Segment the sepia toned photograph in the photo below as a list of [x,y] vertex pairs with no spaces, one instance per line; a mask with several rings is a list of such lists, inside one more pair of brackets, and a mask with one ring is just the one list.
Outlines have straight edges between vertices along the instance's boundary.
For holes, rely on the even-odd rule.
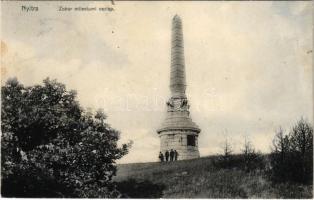
[[86,1],[5,1],[1,2],[1,198],[109,198],[184,199],[194,198],[219,199],[313,199],[313,3],[308,1]]

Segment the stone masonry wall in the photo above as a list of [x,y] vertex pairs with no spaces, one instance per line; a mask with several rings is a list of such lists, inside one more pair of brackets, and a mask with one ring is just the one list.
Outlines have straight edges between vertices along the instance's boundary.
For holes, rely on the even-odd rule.
[[[167,131],[160,134],[160,139],[161,143],[160,146],[160,150],[163,154],[167,151],[166,150],[170,151],[172,149],[177,151],[179,155],[177,160],[181,160],[197,158],[199,157],[198,144],[198,134],[194,132],[190,131]],[[187,135],[195,135],[195,146],[187,146]]]

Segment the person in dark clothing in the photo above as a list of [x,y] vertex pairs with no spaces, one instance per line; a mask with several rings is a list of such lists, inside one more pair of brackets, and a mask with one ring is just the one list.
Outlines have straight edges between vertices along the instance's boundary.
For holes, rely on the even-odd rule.
[[165,161],[164,160],[164,157],[161,151],[159,154],[160,163],[161,162]]
[[167,149],[165,153],[166,161],[167,163],[169,158],[169,153]]
[[176,162],[178,158],[179,153],[178,155],[178,153],[175,149],[174,151],[174,158]]
[[173,161],[174,159],[174,152],[172,148],[170,151],[170,161]]

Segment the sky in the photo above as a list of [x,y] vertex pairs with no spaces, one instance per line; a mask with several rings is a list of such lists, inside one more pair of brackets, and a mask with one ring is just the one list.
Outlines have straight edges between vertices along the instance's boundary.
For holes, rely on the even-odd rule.
[[[169,97],[171,20],[176,13],[181,17],[183,24],[187,85],[187,95],[191,106],[190,110],[193,121],[202,129],[199,138],[199,148],[201,156],[214,155],[222,153],[222,147],[226,138],[230,141],[234,152],[240,152],[245,138],[251,141],[256,150],[266,153],[270,151],[275,131],[281,126],[287,132],[302,116],[312,123],[313,119],[312,56],[312,2],[294,1],[221,2],[203,1],[194,2],[144,1],[116,1],[114,6],[109,2],[17,2],[3,1],[1,9],[1,79],[2,86],[9,77],[17,77],[19,81],[25,85],[40,84],[47,76],[65,84],[67,88],[77,90],[78,99],[83,107],[95,109],[103,108],[108,117],[107,122],[121,133],[120,144],[133,140],[133,145],[128,154],[117,163],[157,161],[160,142],[156,130],[161,125],[166,113],[166,101]],[[59,6],[68,7],[113,7],[114,11],[72,11],[64,12],[58,11]],[[21,10],[22,5],[39,7],[38,12],[26,12]]]

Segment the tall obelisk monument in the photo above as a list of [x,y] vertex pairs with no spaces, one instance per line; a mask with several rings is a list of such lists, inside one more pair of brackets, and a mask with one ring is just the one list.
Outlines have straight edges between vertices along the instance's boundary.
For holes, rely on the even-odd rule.
[[182,26],[182,22],[179,16],[175,15],[172,21],[171,58],[170,84],[171,96],[167,103],[167,109],[166,118],[157,132],[160,138],[160,151],[164,154],[172,149],[177,151],[179,160],[198,158],[199,157],[198,142],[198,137],[200,130],[198,126],[191,119],[189,111],[189,104],[185,93],[186,87],[185,67],[184,50]]

